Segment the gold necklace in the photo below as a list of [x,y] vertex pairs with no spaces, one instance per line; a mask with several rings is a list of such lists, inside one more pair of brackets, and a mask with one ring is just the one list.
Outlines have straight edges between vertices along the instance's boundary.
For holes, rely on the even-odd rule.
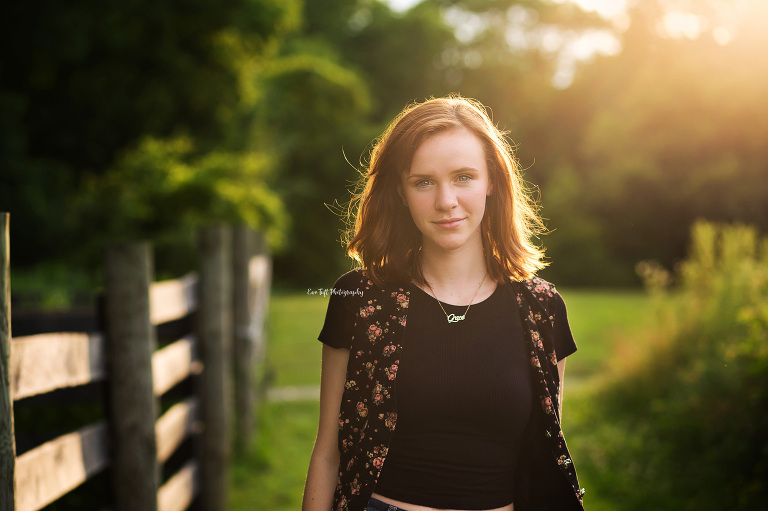
[[438,298],[437,298],[435,293],[428,281],[424,279],[432,294],[435,299],[444,313],[449,323],[455,323],[464,320],[469,309],[483,284],[487,275],[487,271],[482,280],[475,293],[465,311],[463,315],[448,314],[445,310],[442,304]]

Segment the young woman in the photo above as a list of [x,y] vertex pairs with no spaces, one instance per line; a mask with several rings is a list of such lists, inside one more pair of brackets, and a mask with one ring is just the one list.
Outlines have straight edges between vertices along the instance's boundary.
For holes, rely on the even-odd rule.
[[542,250],[531,242],[542,226],[533,202],[526,192],[510,146],[479,103],[455,96],[408,106],[393,122],[373,149],[347,251],[362,267],[345,274],[335,283],[319,340],[323,342],[319,429],[305,485],[303,511],[582,510],[581,490],[560,427],[565,357],[577,350],[567,322],[565,303],[552,285],[532,275],[544,265]]

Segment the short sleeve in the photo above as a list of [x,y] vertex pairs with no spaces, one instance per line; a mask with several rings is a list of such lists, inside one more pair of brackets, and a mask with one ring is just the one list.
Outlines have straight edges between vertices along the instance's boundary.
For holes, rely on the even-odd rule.
[[559,361],[576,352],[577,348],[575,341],[568,322],[566,305],[562,297],[559,293],[555,293],[555,303],[553,333],[553,341],[557,357]]
[[360,281],[359,274],[353,271],[346,274],[338,279],[331,290],[324,324],[317,340],[331,347],[351,349],[355,314],[360,293]]

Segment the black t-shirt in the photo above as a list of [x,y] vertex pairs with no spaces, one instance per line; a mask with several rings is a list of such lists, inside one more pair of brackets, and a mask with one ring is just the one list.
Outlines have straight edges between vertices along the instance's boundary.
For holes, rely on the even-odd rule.
[[[522,437],[532,409],[533,393],[528,352],[512,286],[504,282],[487,299],[471,306],[464,321],[448,324],[445,314],[436,300],[417,286],[411,284],[409,308],[396,384],[398,421],[375,491],[390,498],[425,506],[441,508],[486,509],[504,506],[512,502],[514,475]],[[319,340],[335,348],[350,348],[356,301],[350,295],[353,291],[341,277],[334,289]],[[563,300],[557,294],[555,304],[554,345],[559,360],[576,351]],[[443,305],[448,314],[464,314],[466,306]]]

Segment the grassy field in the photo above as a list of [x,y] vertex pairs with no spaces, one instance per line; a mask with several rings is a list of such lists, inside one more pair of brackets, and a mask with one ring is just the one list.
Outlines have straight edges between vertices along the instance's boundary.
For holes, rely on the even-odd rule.
[[[238,453],[232,469],[231,486],[231,509],[235,511],[262,509],[273,511],[294,511],[300,508],[304,478],[316,430],[318,403],[314,401],[269,402],[262,405],[259,414],[257,439],[248,451]],[[589,407],[582,396],[592,377],[597,374],[610,355],[636,349],[638,343],[642,343],[644,326],[653,321],[652,302],[643,292],[563,289],[562,293],[568,306],[569,319],[579,350],[568,361],[564,415],[564,425],[567,433],[569,412],[578,420],[589,420],[585,410],[574,410],[568,406]],[[316,339],[323,322],[328,298],[298,294],[275,294],[270,305],[267,363],[273,386],[305,386],[319,384],[321,344]],[[579,441],[569,438],[574,457],[578,464]],[[590,508],[600,507],[599,496],[589,495]],[[582,481],[582,485],[589,488],[589,481]]]
[[612,352],[628,350],[643,337],[639,334],[653,317],[653,303],[643,291],[589,290],[573,290],[565,289],[560,291],[566,302],[571,328],[578,346],[578,352],[567,360],[567,377],[571,380],[581,380],[594,375]]

